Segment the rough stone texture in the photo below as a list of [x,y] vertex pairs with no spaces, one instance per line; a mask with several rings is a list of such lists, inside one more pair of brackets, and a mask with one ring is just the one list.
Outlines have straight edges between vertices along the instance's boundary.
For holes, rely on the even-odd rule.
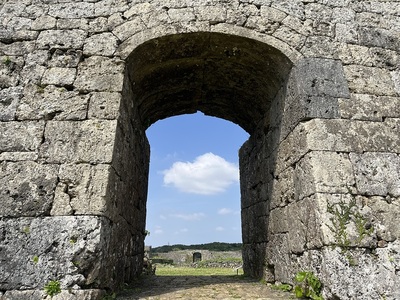
[[[2,0],[0,4],[0,129],[1,199],[0,220],[0,290],[7,299],[41,298],[43,285],[50,277],[60,279],[64,288],[73,287],[74,297],[65,291],[58,297],[101,298],[100,289],[113,289],[139,274],[142,266],[149,160],[149,147],[144,130],[157,120],[185,113],[201,112],[235,122],[251,134],[240,151],[243,257],[245,274],[290,284],[298,270],[313,270],[323,283],[325,299],[398,299],[400,236],[397,218],[399,211],[400,55],[399,51],[400,3],[396,1],[295,0],[197,1],[122,0],[58,1]],[[344,229],[349,240],[345,244],[335,228],[341,210],[348,207],[351,212]],[[74,226],[86,239],[77,250],[67,239]],[[82,266],[74,266],[71,260],[76,253],[89,256]],[[38,252],[40,270],[33,263],[33,252]],[[32,227],[36,238],[21,230],[25,226]]]

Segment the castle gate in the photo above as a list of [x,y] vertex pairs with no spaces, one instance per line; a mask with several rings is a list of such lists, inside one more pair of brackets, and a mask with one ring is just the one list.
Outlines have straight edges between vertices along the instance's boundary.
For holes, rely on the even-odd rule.
[[245,274],[272,282],[293,283],[298,271],[312,271],[324,285],[324,296],[328,299],[399,299],[400,239],[400,138],[400,1],[302,0],[142,0],[2,0],[0,4],[0,293],[7,299],[41,299],[44,286],[53,279],[60,282],[63,295],[72,299],[100,299],[104,290],[115,289],[141,273],[144,249],[147,186],[150,150],[145,133],[146,128],[160,119],[198,111],[234,122],[249,133],[250,137],[240,150],[243,257]]

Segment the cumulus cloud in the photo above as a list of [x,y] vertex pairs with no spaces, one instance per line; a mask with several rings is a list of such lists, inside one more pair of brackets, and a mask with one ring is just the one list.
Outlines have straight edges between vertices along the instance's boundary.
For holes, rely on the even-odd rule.
[[191,214],[171,214],[170,217],[186,220],[184,221],[197,221],[202,219],[206,216],[205,215],[204,213],[193,213]]
[[173,186],[182,192],[206,195],[211,195],[224,192],[232,183],[239,181],[239,170],[238,166],[213,153],[207,153],[197,157],[193,162],[175,162],[172,167],[162,172],[164,176],[164,184],[167,186]]

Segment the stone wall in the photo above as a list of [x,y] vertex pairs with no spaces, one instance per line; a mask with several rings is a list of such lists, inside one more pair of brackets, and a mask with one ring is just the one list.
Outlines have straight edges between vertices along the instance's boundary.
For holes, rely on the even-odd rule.
[[226,259],[231,258],[241,258],[242,256],[241,251],[220,251],[198,250],[178,250],[162,253],[156,253],[152,254],[152,258],[153,257],[168,259],[173,260],[173,263],[177,265],[189,265],[194,262],[193,257],[194,253],[201,253],[201,261],[213,261]]
[[114,289],[139,274],[142,265],[149,159],[149,147],[145,134],[146,128],[159,119],[200,110],[207,114],[233,121],[252,135],[240,150],[243,252],[244,270],[248,275],[291,284],[297,271],[312,270],[324,283],[324,294],[327,299],[399,299],[400,229],[396,218],[400,212],[400,73],[399,64],[400,34],[400,1],[306,0],[161,0],[146,1],[138,0],[1,0],[0,5],[0,284],[4,299],[41,299],[44,285],[51,280],[60,280],[64,297],[75,299],[101,298],[101,290]]

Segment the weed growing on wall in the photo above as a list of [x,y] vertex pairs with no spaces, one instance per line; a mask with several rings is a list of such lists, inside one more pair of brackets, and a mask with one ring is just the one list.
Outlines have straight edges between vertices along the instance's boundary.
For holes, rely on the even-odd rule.
[[44,288],[44,290],[46,294],[52,297],[60,293],[61,293],[60,281],[55,281],[51,280]]
[[297,298],[303,298],[317,300],[324,300],[321,294],[322,288],[322,284],[319,279],[315,276],[313,272],[304,271],[302,272],[298,272],[295,277],[295,280],[298,284],[295,286],[294,291]]
[[333,232],[335,240],[337,244],[341,249],[342,254],[345,254],[349,261],[351,265],[355,265],[354,260],[350,253],[348,251],[350,247],[351,243],[347,230],[347,226],[352,222],[354,223],[357,231],[357,237],[356,244],[360,244],[363,239],[367,236],[371,235],[373,231],[373,227],[369,225],[368,221],[365,218],[357,209],[356,201],[353,196],[348,204],[343,199],[338,203],[332,204],[328,204],[327,209],[328,212],[333,215],[330,219],[331,225],[327,224],[328,228]]

